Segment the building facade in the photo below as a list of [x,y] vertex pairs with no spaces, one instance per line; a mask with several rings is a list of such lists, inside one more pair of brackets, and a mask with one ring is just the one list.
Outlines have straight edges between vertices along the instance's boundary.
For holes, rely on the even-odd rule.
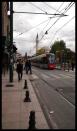
[[8,42],[9,44],[10,36],[10,18],[8,14],[9,8],[9,2],[2,2],[2,42],[3,50],[3,54],[2,65],[3,63],[2,68],[3,70],[8,69],[8,65],[9,63],[8,64],[9,60],[9,54],[7,48]]
[[8,14],[9,8],[9,2],[2,2],[2,35],[6,37],[7,37],[9,28],[10,27],[9,24],[9,18]]

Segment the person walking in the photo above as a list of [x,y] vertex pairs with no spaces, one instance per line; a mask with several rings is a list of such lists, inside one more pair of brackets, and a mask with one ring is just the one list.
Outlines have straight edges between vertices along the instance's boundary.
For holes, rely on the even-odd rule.
[[23,65],[21,61],[19,61],[19,63],[17,65],[17,69],[16,70],[18,74],[18,80],[19,82],[22,78],[23,72]]
[[28,74],[28,67],[29,69],[28,64],[28,58],[25,63],[25,66],[26,74]]
[[74,62],[73,61],[71,62],[72,72],[74,69]]
[[67,61],[68,65],[68,71],[69,73],[70,64],[68,59],[68,63]]
[[29,73],[32,74],[32,68],[31,61],[29,59],[28,64],[29,69],[27,69],[31,72]]
[[32,74],[31,63],[31,61],[27,59],[25,65],[26,73],[27,75],[29,70],[31,75]]

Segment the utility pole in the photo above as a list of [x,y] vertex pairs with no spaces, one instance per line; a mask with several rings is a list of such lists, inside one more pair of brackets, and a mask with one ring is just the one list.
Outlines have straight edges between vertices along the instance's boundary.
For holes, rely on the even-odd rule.
[[9,80],[11,82],[13,82],[13,2],[10,2],[10,60],[9,71],[10,69]]
[[[3,43],[2,42],[4,42],[2,41],[2,0],[1,0],[1,2],[0,2],[0,33],[1,33],[1,35],[0,35],[0,92],[2,92],[2,56],[3,56]],[[1,97],[0,97],[2,99],[2,95],[1,95]],[[1,93],[1,94],[3,94]]]

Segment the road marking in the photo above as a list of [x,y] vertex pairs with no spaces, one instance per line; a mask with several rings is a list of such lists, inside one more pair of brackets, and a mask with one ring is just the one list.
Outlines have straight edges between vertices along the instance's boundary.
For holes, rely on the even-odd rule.
[[60,94],[58,95],[61,95],[62,98],[73,107],[75,108],[75,105],[74,105],[65,98],[65,97]]
[[33,79],[38,79],[39,77],[34,74],[32,74]]
[[29,76],[29,80],[39,79],[39,77],[34,74],[30,74]]
[[64,77],[65,78],[71,78],[71,76],[69,76],[62,74],[58,74]]
[[53,74],[51,74],[49,75],[58,79],[62,77],[57,76]]
[[50,114],[53,114],[54,112],[55,111],[50,111]]
[[50,77],[44,74],[41,74],[42,76],[46,78],[50,78]]
[[71,74],[67,74],[67,76],[74,77],[76,75]]

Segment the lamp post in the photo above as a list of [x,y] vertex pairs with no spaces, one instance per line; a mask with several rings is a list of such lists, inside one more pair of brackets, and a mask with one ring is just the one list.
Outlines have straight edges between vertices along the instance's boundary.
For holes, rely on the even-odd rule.
[[12,82],[13,82],[13,2],[10,2],[10,61],[9,70],[10,72],[9,77],[9,81]]
[[[3,51],[3,46],[2,35],[1,33],[0,38],[0,91],[2,91],[2,63]],[[2,0],[0,3],[0,32],[2,33],[2,26],[3,28],[2,23]]]

